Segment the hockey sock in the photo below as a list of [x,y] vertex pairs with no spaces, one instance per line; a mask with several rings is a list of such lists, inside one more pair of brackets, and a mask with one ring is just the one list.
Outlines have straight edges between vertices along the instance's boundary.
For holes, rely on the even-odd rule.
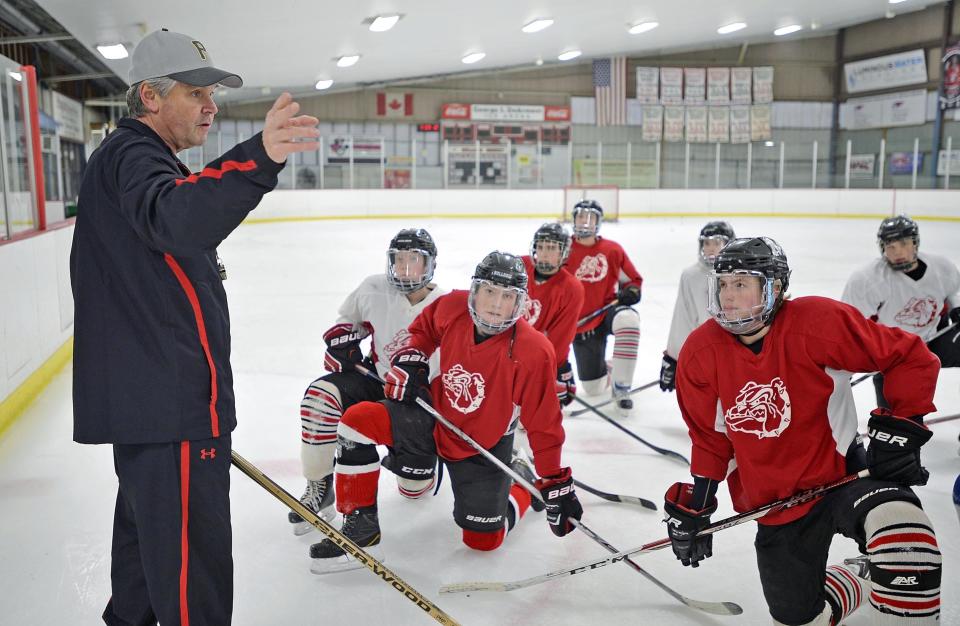
[[337,439],[337,429],[342,413],[342,404],[338,388],[328,381],[319,379],[311,383],[304,395],[300,408],[302,434],[301,453],[302,470],[306,479],[317,481],[332,473]]
[[612,321],[612,327],[614,339],[611,378],[614,385],[625,386],[629,388],[632,384],[636,364],[640,332],[639,323],[639,318],[636,312],[631,309],[624,309],[617,312]]
[[901,501],[891,501],[879,505],[866,515],[864,523],[871,586],[870,603],[877,611],[872,623],[879,624],[907,624],[914,625],[938,623],[940,605],[941,555],[931,523],[925,512],[913,503]]
[[862,602],[869,593],[869,582],[855,575],[851,570],[841,565],[832,565],[827,567],[825,585],[827,601],[831,608],[833,617],[832,624],[839,624],[860,607]]
[[338,453],[335,474],[336,505],[339,512],[347,515],[358,508],[372,505],[376,503],[380,464],[376,448],[377,444],[392,445],[393,441],[390,429],[390,419],[386,407],[380,403],[368,402],[361,402],[349,408],[344,414],[337,429],[338,439],[337,449]]
[[410,499],[417,499],[428,493],[435,483],[435,477],[425,480],[415,480],[398,476],[397,481],[398,489],[401,495]]
[[526,489],[514,483],[510,488],[508,500],[509,505],[507,509],[507,532],[513,529],[516,524],[524,515],[530,506],[531,500],[531,495]]

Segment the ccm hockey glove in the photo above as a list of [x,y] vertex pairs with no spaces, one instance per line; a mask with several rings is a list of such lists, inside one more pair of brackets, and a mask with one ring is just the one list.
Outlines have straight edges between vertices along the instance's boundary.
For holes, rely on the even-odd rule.
[[870,441],[867,451],[867,467],[870,471],[871,478],[899,483],[905,485],[925,485],[929,477],[928,471],[920,464],[920,448],[932,437],[932,432],[921,423],[919,418],[905,418],[894,416],[888,409],[878,409],[873,411],[868,422],[868,433]]
[[717,501],[714,495],[709,497],[706,507],[699,509],[692,508],[694,484],[676,482],[666,491],[664,507],[666,514],[665,520],[674,553],[684,566],[699,567],[699,561],[712,556],[712,533],[698,538],[695,534],[710,524],[710,515],[717,510]]
[[406,348],[395,353],[391,362],[392,366],[385,376],[384,393],[387,398],[397,401],[415,403],[418,396],[430,403],[429,382],[429,357],[419,350],[412,348]]
[[556,389],[559,402],[562,408],[572,403],[576,394],[576,385],[570,363],[567,361],[559,367],[557,372]]
[[359,364],[362,360],[363,356],[359,345],[362,338],[361,330],[354,331],[351,324],[337,324],[324,333],[323,338],[327,345],[324,361],[324,368],[331,372],[342,372],[354,370],[354,364]]
[[557,537],[563,537],[575,528],[569,519],[579,520],[582,516],[583,511],[575,492],[571,471],[568,467],[562,469],[558,476],[539,478],[534,485],[540,490],[546,506],[546,517],[551,530]]
[[640,302],[641,298],[641,292],[640,287],[633,285],[626,285],[628,286],[621,287],[617,295],[617,299],[620,305],[631,306]]
[[675,384],[677,361],[664,352],[661,366],[659,384],[661,390],[665,392],[673,392],[675,389]]

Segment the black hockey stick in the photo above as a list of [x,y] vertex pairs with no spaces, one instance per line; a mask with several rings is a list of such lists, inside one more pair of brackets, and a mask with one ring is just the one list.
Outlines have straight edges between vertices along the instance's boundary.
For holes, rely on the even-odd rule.
[[235,451],[231,451],[231,463],[297,514],[324,534],[336,545],[359,562],[369,568],[372,572],[415,604],[418,608],[441,624],[460,626],[458,622],[377,560],[368,554],[354,542],[305,506],[256,467],[241,456]]
[[585,324],[618,304],[616,300],[615,300],[601,307],[584,317],[577,321],[577,328]]
[[609,493],[601,491],[574,479],[575,486],[602,499],[614,502],[637,505],[654,511],[658,510],[656,505],[653,501],[643,498],[632,496]]
[[[415,402],[447,428],[513,479],[514,482],[530,492],[531,496],[542,503],[546,504],[540,491],[498,458],[438,412],[430,404],[418,397]],[[687,598],[664,584],[626,556],[622,560],[642,575],[680,602],[690,607],[709,613],[725,615],[734,615],[742,613],[742,608],[733,602],[706,602]],[[581,521],[570,517],[569,522],[611,553],[619,554],[616,548],[594,532]],[[361,365],[354,365],[355,369],[362,374],[383,384],[383,380],[373,372]]]
[[[954,329],[959,325],[955,322],[954,324],[950,324],[935,333],[926,343],[928,345],[934,340]],[[876,375],[875,371],[870,373],[864,374],[851,382],[851,387],[856,385]],[[955,337],[953,341],[957,341]]]
[[[644,390],[655,386],[659,384],[659,378],[657,380],[635,387],[628,392],[629,396]],[[593,405],[594,408],[601,408],[614,402],[614,398],[610,398]],[[576,410],[571,412],[569,416],[577,416],[591,412],[590,408]]]
[[690,464],[689,460],[681,454],[677,452],[654,445],[639,436],[602,412],[592,405],[574,395],[574,400],[578,401],[594,413],[634,439],[658,453],[679,461],[689,466]]
[[[671,545],[670,538],[665,538],[604,558],[581,563],[575,566],[520,580],[507,582],[468,582],[443,585],[440,589],[440,593],[468,593],[480,591],[490,591],[507,592],[540,584],[553,580],[586,572],[626,559],[630,556],[648,553]],[[864,470],[856,474],[851,474],[831,483],[825,484],[767,504],[752,510],[729,517],[709,525],[699,532],[698,536],[715,533],[761,517],[771,511],[778,511],[804,503],[858,479],[869,476],[869,470]]]

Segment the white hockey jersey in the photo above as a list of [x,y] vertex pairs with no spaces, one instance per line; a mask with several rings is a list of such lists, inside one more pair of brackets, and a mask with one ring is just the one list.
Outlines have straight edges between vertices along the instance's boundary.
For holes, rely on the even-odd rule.
[[842,295],[842,301],[855,306],[865,317],[874,319],[884,325],[895,327],[919,336],[926,342],[936,333],[939,317],[947,300],[953,306],[960,304],[960,272],[954,263],[942,256],[919,252],[918,257],[928,266],[921,280],[914,280],[901,271],[892,269],[883,258],[878,258],[856,272],[850,277]]
[[684,269],[681,275],[678,292],[670,328],[666,353],[674,359],[678,357],[682,346],[687,337],[692,331],[711,317],[707,311],[708,287],[708,278],[713,268],[699,261]]
[[[371,335],[372,347],[372,356],[379,374],[382,378],[390,368],[390,361],[394,353],[405,344],[409,334],[407,328],[422,310],[447,291],[436,286],[420,303],[411,305],[406,296],[390,285],[383,273],[368,277],[351,293],[347,297],[339,309],[337,323],[351,323],[355,330],[363,329],[365,335]],[[430,364],[431,377],[439,370],[439,351],[431,357]]]

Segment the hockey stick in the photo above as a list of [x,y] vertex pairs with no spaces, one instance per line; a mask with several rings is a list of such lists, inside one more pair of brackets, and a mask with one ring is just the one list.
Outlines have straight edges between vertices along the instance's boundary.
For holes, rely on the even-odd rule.
[[[638,386],[629,391],[628,395],[632,395],[636,393],[659,384],[659,379],[658,379],[649,383]],[[592,406],[595,408],[601,408],[615,401],[612,397]],[[576,410],[571,412],[569,416],[577,416],[591,412],[590,408]]]
[[[954,323],[955,324],[950,324],[935,333],[930,339],[925,342],[928,346],[933,341],[943,335],[954,329],[960,324]],[[864,374],[851,382],[851,387],[856,385],[876,375],[878,372],[872,372],[870,373]],[[955,337],[953,341],[957,341]]]
[[960,413],[957,414],[935,417],[928,420],[924,420],[924,425],[928,426],[933,424],[945,422],[960,419]]
[[[541,492],[528,482],[515,471],[434,409],[429,403],[418,397],[415,402],[439,422],[458,436],[506,474],[512,478],[514,482],[530,492],[531,496],[546,505]],[[622,559],[635,570],[680,602],[690,607],[709,613],[725,615],[734,615],[742,613],[742,607],[731,602],[705,602],[691,599],[678,593],[657,579],[626,556]],[[611,553],[619,554],[616,548],[594,532],[581,521],[570,517],[569,522]],[[370,378],[384,384],[383,380],[373,372],[360,365],[354,365],[356,370]]]
[[577,328],[585,324],[591,320],[602,314],[613,307],[617,305],[617,301],[615,300],[601,307],[584,317],[580,319],[577,323]]
[[[605,558],[584,562],[571,567],[520,580],[507,582],[469,582],[449,584],[441,586],[440,593],[467,593],[485,591],[507,592],[540,584],[553,580],[586,572],[626,559],[630,556],[648,553],[671,545],[670,538],[664,538]],[[856,474],[850,474],[836,481],[807,490],[786,498],[775,501],[752,510],[729,517],[709,525],[699,532],[698,536],[715,533],[761,517],[771,511],[778,511],[804,503],[858,479],[869,476],[869,470],[864,470]]]
[[454,626],[459,626],[459,623],[378,561],[365,552],[354,542],[303,505],[289,493],[235,451],[231,451],[231,463],[288,507],[324,534],[336,545],[368,568],[385,582],[402,594],[424,612],[428,614],[439,623]]
[[650,443],[594,407],[594,406],[579,398],[574,395],[574,399],[584,405],[589,410],[608,422],[634,439],[658,453],[679,461],[689,466],[690,464],[689,460],[679,453],[668,449],[662,448]]
[[589,493],[608,501],[636,505],[655,511],[657,510],[657,506],[653,501],[643,498],[632,496],[609,493],[598,490],[575,479],[573,480],[575,486]]

